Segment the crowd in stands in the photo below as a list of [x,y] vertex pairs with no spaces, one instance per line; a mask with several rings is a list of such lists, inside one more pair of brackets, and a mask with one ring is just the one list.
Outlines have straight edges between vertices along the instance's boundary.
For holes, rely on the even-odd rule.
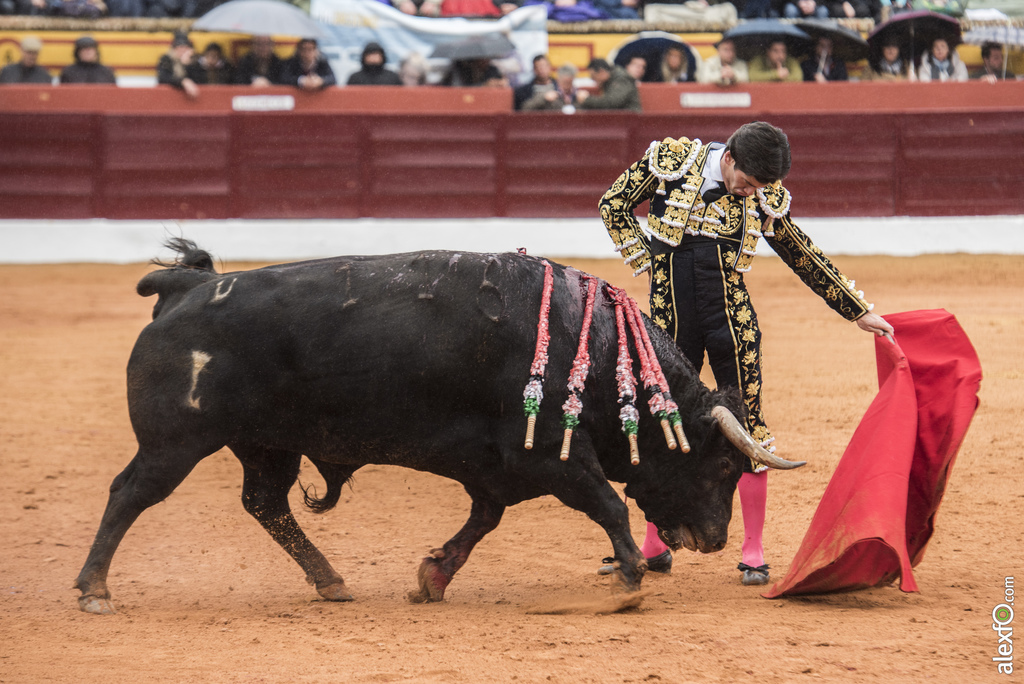
[[[410,15],[429,17],[499,17],[526,5],[546,4],[550,20],[564,22],[618,19],[645,19],[645,5],[676,6],[693,18],[715,21],[724,19],[781,17],[788,18],[870,18],[881,20],[888,12],[908,5],[905,0],[774,0],[604,0],[378,0]],[[87,18],[105,16],[119,17],[194,18],[201,16],[226,0],[0,0],[0,14],[62,16]]]
[[[715,44],[716,54],[704,60],[692,57],[683,43],[665,48],[648,64],[650,56],[633,55],[618,65],[597,57],[587,65],[591,80],[580,88],[576,66],[567,63],[556,70],[547,55],[537,55],[532,62],[532,73],[518,83],[489,59],[455,60],[438,83],[442,86],[512,88],[515,110],[560,110],[566,112],[594,109],[642,110],[639,86],[644,82],[682,83],[689,82],[727,86],[748,82],[813,82],[848,81],[847,65],[832,54],[832,40],[819,36],[810,54],[801,60],[790,54],[787,43],[779,39],[748,61],[738,58],[735,42],[727,37]],[[209,84],[259,86],[282,85],[313,92],[336,85],[359,86],[421,86],[427,83],[428,62],[415,52],[404,59],[395,70],[389,69],[386,50],[376,42],[368,43],[362,51],[359,70],[352,73],[344,84],[339,83],[327,59],[320,53],[316,39],[300,39],[290,59],[279,58],[271,36],[252,36],[250,50],[233,65],[218,42],[209,42],[198,55],[188,34],[177,32],[156,66],[157,83],[179,88],[188,98],[199,98],[202,86]],[[915,62],[895,43],[882,43],[861,73],[862,80],[965,81],[971,78],[992,82],[1016,77],[1005,69],[1002,45],[991,42],[981,46],[982,65],[969,75],[966,65],[946,40],[937,37]],[[73,62],[60,72],[59,83],[117,83],[113,71],[101,63],[98,42],[90,36],[82,36],[74,43]],[[36,63],[43,42],[35,36],[25,36],[21,43],[21,60],[0,69],[0,84],[13,83],[53,84],[50,73]]]

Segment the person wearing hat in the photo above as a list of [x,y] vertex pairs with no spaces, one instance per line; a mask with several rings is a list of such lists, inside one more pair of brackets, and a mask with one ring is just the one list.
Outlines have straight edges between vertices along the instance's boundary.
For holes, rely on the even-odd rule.
[[351,74],[346,85],[403,85],[402,79],[397,73],[385,68],[386,61],[386,54],[382,46],[375,42],[370,42],[365,46],[361,56],[361,69]]
[[738,59],[734,41],[730,39],[724,39],[715,44],[717,52],[715,56],[701,62],[697,70],[696,79],[699,83],[726,86],[749,82],[748,67],[745,61]]
[[39,53],[42,48],[42,41],[36,36],[25,36],[21,42],[21,60],[16,63],[12,63],[0,70],[0,84],[22,84],[27,83],[52,85],[52,78],[49,72],[37,63]]
[[74,42],[74,63],[64,68],[61,73],[59,81],[63,84],[116,84],[116,79],[112,70],[99,62],[98,42],[90,36],[82,36]]
[[195,58],[193,44],[186,34],[180,33],[175,33],[168,52],[160,57],[157,67],[157,80],[159,84],[165,84],[183,90],[189,98],[194,99],[199,96],[199,90],[198,83],[206,83],[206,73]]
[[642,111],[641,101],[636,82],[621,66],[611,66],[605,59],[597,58],[591,61],[588,66],[593,80],[597,83],[599,90],[598,95],[590,95],[589,91],[581,90],[577,95],[580,109],[603,110],[625,110]]

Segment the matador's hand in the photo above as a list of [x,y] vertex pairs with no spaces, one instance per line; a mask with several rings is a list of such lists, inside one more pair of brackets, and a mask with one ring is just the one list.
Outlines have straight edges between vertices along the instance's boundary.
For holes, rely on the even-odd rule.
[[883,318],[877,314],[869,312],[856,320],[856,324],[863,330],[873,333],[880,336],[887,336],[892,342],[893,327]]

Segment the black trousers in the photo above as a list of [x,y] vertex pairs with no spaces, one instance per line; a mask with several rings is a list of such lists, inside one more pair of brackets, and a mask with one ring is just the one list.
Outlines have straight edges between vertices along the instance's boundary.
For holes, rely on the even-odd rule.
[[739,390],[748,410],[747,427],[753,437],[767,447],[773,440],[764,420],[761,402],[761,335],[753,308],[741,274],[733,270],[731,265],[735,255],[735,243],[719,240],[681,246],[674,251],[655,255],[652,264],[651,313],[654,322],[671,334],[684,354],[699,371],[703,365],[705,352],[719,388],[735,387]]

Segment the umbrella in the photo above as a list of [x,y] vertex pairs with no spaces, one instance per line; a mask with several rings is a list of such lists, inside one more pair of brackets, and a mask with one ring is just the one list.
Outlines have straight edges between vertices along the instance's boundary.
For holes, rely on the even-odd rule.
[[453,60],[496,59],[504,57],[515,51],[515,46],[505,35],[493,33],[437,44],[430,58],[448,59]]
[[871,51],[872,60],[878,55],[885,44],[899,44],[902,53],[916,62],[921,53],[929,50],[935,39],[944,38],[951,49],[961,42],[961,29],[957,20],[946,15],[928,11],[913,11],[898,14],[888,21],[876,27],[867,38]]
[[835,59],[846,62],[855,62],[868,58],[869,48],[868,42],[857,32],[841,25],[834,20],[814,19],[809,19],[796,22],[796,26],[803,30],[815,40],[819,38],[827,38],[832,40],[832,55]]
[[1007,46],[1024,47],[1024,27],[1008,25],[1010,24],[978,26],[963,34],[962,41],[967,44],[978,45],[991,42]]
[[627,65],[630,59],[637,56],[643,57],[647,63],[647,68],[642,81],[661,81],[661,62],[663,54],[670,48],[676,48],[681,49],[688,62],[686,71],[688,80],[694,80],[694,74],[700,59],[696,50],[674,34],[662,31],[643,31],[632,36],[609,53],[609,60],[615,64],[623,67]]
[[195,21],[191,30],[201,31],[242,33],[256,35],[282,35],[303,38],[322,38],[328,36],[321,26],[308,15],[293,5],[277,0],[233,0],[211,10]]
[[786,24],[774,19],[754,19],[738,25],[727,31],[722,35],[722,40],[733,40],[738,56],[744,60],[749,60],[758,55],[763,54],[770,44],[782,39],[786,44],[790,56],[798,56],[809,51],[811,44],[811,37],[801,29],[792,24]]

